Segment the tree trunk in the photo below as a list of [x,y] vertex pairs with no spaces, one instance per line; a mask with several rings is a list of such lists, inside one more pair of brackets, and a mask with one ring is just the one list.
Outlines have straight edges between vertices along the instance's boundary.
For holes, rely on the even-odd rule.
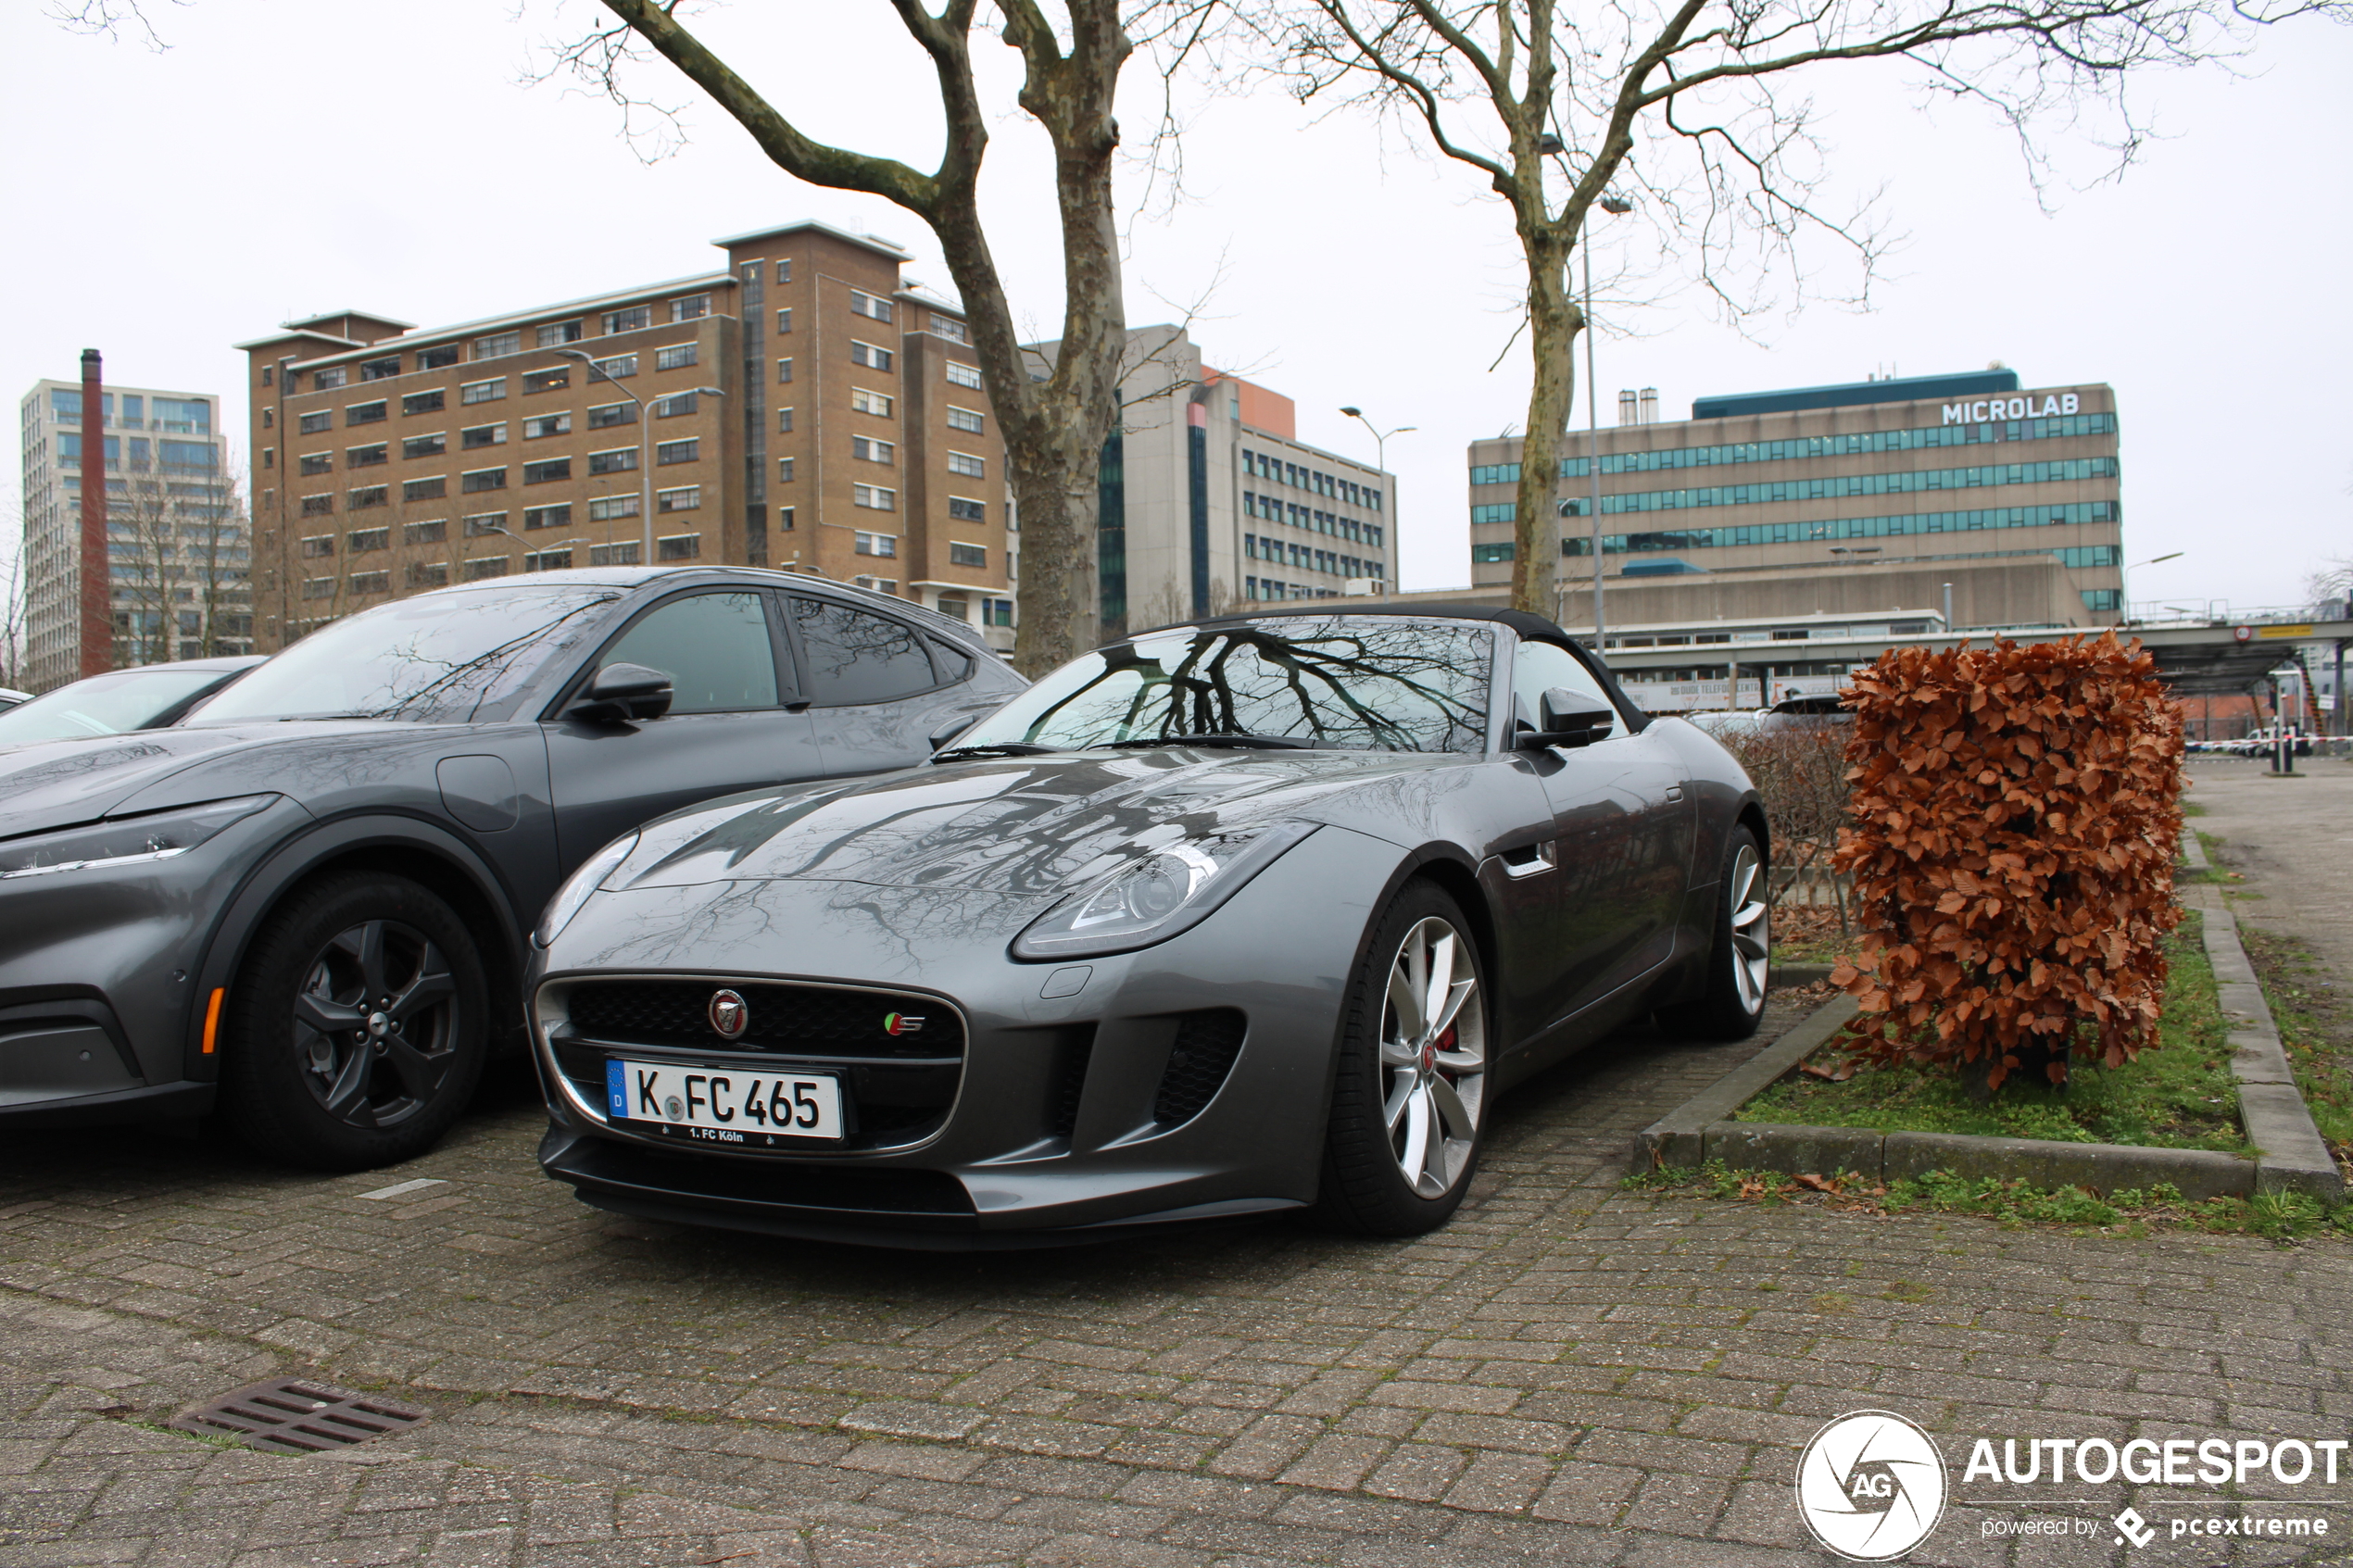
[[1561,531],[1556,501],[1564,426],[1572,408],[1575,384],[1572,356],[1585,320],[1567,285],[1567,270],[1572,243],[1523,226],[1522,239],[1530,278],[1529,309],[1533,374],[1517,491],[1512,600],[1513,608],[1549,618],[1563,618],[1557,590]]

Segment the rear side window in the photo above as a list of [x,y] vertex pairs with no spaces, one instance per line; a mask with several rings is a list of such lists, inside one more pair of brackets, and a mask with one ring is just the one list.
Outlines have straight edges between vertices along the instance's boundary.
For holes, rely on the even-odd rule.
[[660,670],[673,679],[673,714],[738,710],[774,707],[778,699],[775,665],[764,607],[758,593],[741,592],[696,595],[662,605],[636,622],[605,653],[599,664],[630,663]]
[[807,695],[816,705],[834,706],[882,702],[912,695],[938,684],[924,639],[911,628],[892,619],[845,605],[798,597],[791,601],[806,662]]
[[938,671],[938,678],[942,683],[952,684],[966,679],[971,673],[973,662],[969,655],[950,644],[935,641],[932,645],[933,657]]

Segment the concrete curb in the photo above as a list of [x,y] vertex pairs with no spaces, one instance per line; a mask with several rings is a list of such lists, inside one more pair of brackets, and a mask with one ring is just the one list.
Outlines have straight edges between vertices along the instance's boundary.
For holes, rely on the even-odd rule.
[[1839,997],[1817,1010],[1752,1059],[1632,1138],[1633,1168],[1692,1167],[1717,1160],[1732,1168],[1827,1175],[1851,1172],[1876,1185],[1941,1171],[1964,1178],[2020,1178],[2046,1188],[2072,1185],[2102,1193],[2169,1184],[2192,1201],[2285,1190],[2303,1191],[2331,1205],[2346,1200],[2345,1185],[2299,1094],[2255,975],[2237,939],[2235,919],[2216,887],[2185,888],[2184,900],[2202,911],[2205,944],[2216,974],[2222,1010],[2233,1025],[2230,1039],[2246,1135],[2260,1152],[2256,1159],[2209,1151],[1730,1121],[1739,1108],[1835,1036],[1857,1010],[1853,997]]
[[1770,973],[1770,985],[1777,987],[1791,987],[1809,985],[1828,980],[1834,967],[1829,964],[1790,963],[1773,965]]

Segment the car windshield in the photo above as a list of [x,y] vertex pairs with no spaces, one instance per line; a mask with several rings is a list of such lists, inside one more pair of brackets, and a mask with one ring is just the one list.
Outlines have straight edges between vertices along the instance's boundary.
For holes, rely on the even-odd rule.
[[0,746],[62,739],[118,734],[147,726],[161,715],[208,687],[233,677],[235,671],[218,669],[136,669],[116,671],[79,681],[0,713]]
[[545,661],[573,645],[590,630],[598,608],[618,596],[609,589],[506,586],[432,594],[390,604],[333,622],[304,637],[201,709],[188,723],[205,725],[258,721],[355,717],[429,722],[464,722],[516,692]]
[[1281,617],[1243,625],[1174,629],[1151,633],[1087,655],[1050,674],[955,742],[957,750],[993,746],[1040,746],[1073,748],[1227,736],[1254,737],[1317,747],[1475,753],[1485,747],[1492,636],[1474,624],[1354,615]]

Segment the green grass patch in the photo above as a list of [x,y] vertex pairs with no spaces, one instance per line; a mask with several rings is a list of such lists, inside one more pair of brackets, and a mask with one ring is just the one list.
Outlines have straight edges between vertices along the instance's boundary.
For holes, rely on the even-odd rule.
[[2341,1161],[2353,1150],[2353,999],[2301,938],[2240,925],[2240,938],[2263,987],[2269,1006],[2300,1089],[2321,1134]]
[[[2077,1060],[2065,1088],[2015,1079],[1988,1101],[1976,1100],[1954,1073],[1906,1065],[1859,1068],[1845,1083],[1832,1083],[1800,1073],[1771,1085],[1735,1113],[1743,1121],[2028,1138],[2250,1153],[2238,1121],[2236,1091],[2212,972],[2200,941],[2200,917],[2193,911],[2166,941],[2171,972],[2160,1030],[2161,1047],[2114,1071]],[[1834,1048],[1818,1055],[1825,1063],[1838,1060]]]
[[2208,814],[2208,809],[2201,803],[2195,800],[2183,799],[2181,804],[2182,814],[2186,818],[2203,817]]

